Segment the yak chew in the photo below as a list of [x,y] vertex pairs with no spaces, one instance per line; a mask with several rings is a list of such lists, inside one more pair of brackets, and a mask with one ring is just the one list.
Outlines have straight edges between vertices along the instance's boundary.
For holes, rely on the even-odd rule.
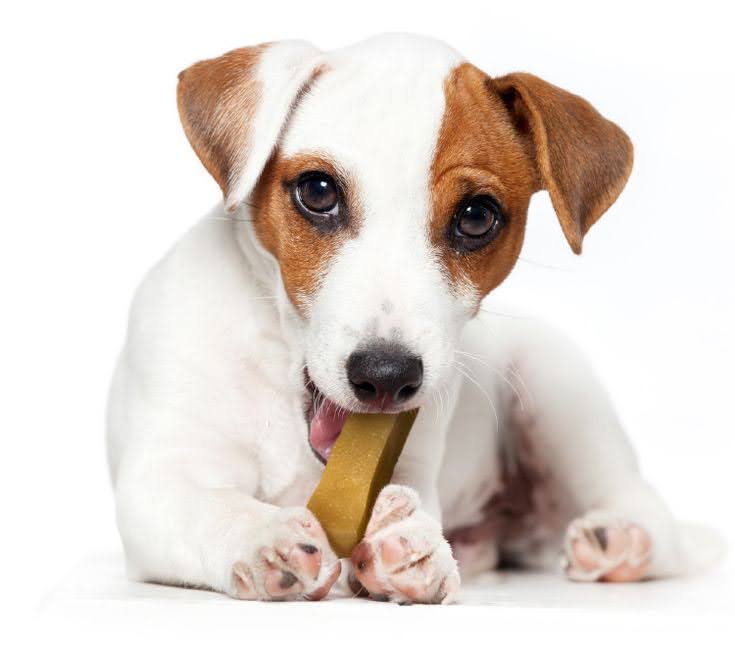
[[348,557],[356,544],[362,539],[378,493],[389,481],[418,411],[413,410],[396,415],[384,414],[350,414],[333,447],[321,479],[307,505],[321,523],[337,556]]

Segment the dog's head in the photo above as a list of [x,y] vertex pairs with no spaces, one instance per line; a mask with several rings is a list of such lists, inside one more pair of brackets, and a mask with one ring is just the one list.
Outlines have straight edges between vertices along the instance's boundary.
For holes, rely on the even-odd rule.
[[477,312],[481,299],[507,276],[520,254],[529,199],[536,190],[547,189],[570,247],[579,254],[584,234],[616,199],[632,167],[632,147],[626,135],[584,100],[529,74],[518,73],[492,78],[462,59],[455,51],[436,41],[406,36],[382,36],[337,52],[323,53],[301,42],[284,42],[236,50],[218,58],[198,63],[181,73],[178,92],[180,116],[192,147],[223,190],[227,211],[248,208],[257,240],[278,262],[282,283],[303,332],[305,361],[311,383],[326,399],[311,421],[313,446],[325,457],[341,425],[345,410],[399,410],[422,404],[449,374],[455,344],[464,323]]

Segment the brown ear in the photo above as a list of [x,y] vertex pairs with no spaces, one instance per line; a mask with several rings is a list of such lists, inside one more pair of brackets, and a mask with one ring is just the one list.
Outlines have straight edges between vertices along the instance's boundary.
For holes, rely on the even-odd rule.
[[319,52],[309,44],[298,41],[286,41],[234,50],[217,58],[198,62],[179,74],[177,100],[180,118],[188,139],[200,160],[222,189],[227,209],[232,211],[248,196],[276,144],[282,129],[298,97],[313,76],[319,65]]
[[633,147],[628,137],[618,126],[604,118],[585,100],[530,74],[514,73],[490,81],[490,86],[504,102],[519,133],[525,138],[529,152],[535,160],[540,186],[548,191],[567,241],[575,253],[581,253],[583,237],[589,229],[615,201],[622,190],[632,169]]

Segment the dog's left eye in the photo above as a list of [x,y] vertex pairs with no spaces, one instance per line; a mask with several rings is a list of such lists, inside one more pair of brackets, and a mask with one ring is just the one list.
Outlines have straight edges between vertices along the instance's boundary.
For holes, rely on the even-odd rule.
[[295,183],[292,193],[292,197],[295,204],[302,216],[321,230],[327,231],[336,228],[340,223],[340,191],[334,179],[324,172],[309,172],[301,175]]
[[488,195],[480,195],[471,198],[461,203],[452,221],[450,234],[456,247],[460,250],[469,251],[478,249],[495,239],[505,224],[505,220],[499,204],[494,198]]

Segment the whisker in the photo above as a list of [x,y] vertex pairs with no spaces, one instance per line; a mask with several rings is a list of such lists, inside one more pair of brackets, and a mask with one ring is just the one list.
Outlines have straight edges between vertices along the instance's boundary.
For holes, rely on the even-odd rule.
[[441,385],[437,390],[439,401],[439,406],[437,410],[437,424],[440,418],[444,417],[444,399],[443,394],[441,390]]
[[527,264],[540,268],[555,270],[564,272],[573,273],[574,269],[552,265],[550,265],[529,259],[521,257],[519,257],[518,260]]
[[438,390],[436,390],[431,392],[431,403],[434,410],[434,422],[438,424],[439,420],[438,401]]
[[[519,370],[516,368],[513,362],[510,362],[506,367],[510,374],[516,378],[522,385],[526,391],[527,395],[531,398],[531,393],[524,381],[521,375]],[[489,326],[485,328],[489,335],[494,337],[497,339],[496,331],[493,327]]]
[[531,316],[524,316],[520,315],[501,312],[491,310],[481,306],[478,308],[478,312],[480,312],[501,317],[505,317],[513,319],[526,320],[532,320]]
[[480,384],[480,383],[462,369],[459,362],[453,360],[452,366],[463,376],[475,385],[485,397],[492,410],[496,423],[496,432],[498,432],[500,427],[499,423],[499,419],[496,406],[487,392]]
[[[526,406],[525,401],[522,395],[512,382],[502,373],[502,370],[484,361],[478,356],[471,353],[460,350],[453,350],[457,353],[472,359],[492,370],[501,377],[506,384],[512,389],[521,405],[521,409],[525,410]],[[521,383],[524,389],[528,392],[528,390],[520,376],[514,373],[514,375]]]
[[254,222],[255,220],[251,218],[243,218],[235,216],[210,216],[205,219],[212,220],[232,222]]
[[450,408],[451,398],[451,393],[448,385],[444,383],[441,387],[443,393],[442,397],[443,415],[445,415],[451,412]]

